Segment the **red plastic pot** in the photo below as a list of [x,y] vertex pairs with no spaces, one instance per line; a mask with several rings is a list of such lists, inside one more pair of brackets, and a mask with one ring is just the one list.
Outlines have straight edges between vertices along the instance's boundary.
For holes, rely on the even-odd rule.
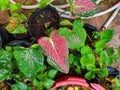
[[78,77],[74,76],[67,76],[63,77],[57,80],[56,81],[52,87],[51,89],[55,89],[59,87],[69,85],[73,85],[82,86],[87,88],[91,90],[107,90],[100,84],[96,83],[92,83],[88,84],[86,80],[83,78]]

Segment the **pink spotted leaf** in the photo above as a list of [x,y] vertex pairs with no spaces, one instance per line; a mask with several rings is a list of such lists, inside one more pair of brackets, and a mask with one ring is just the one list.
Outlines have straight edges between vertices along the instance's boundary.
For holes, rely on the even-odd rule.
[[59,37],[58,32],[57,30],[53,30],[51,33],[50,37],[40,37],[38,40],[38,44],[42,47],[43,51],[44,54],[47,55],[48,59],[47,58],[48,63],[58,70],[64,73],[68,73],[69,72],[69,68],[68,53],[68,43],[66,39],[64,38],[66,37],[60,36]]
[[99,7],[95,4],[94,0],[68,0],[69,3],[71,7],[71,11],[73,15],[78,15],[86,17],[91,16],[98,12],[99,11]]

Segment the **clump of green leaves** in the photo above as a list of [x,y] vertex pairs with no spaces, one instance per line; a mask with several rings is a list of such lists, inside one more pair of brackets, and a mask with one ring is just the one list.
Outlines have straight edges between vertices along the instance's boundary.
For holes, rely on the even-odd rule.
[[22,23],[28,18],[23,14],[13,13],[11,17],[9,17],[8,23],[5,28],[6,28],[7,31],[12,34],[21,34],[26,33],[27,30],[24,24]]
[[[114,30],[106,30],[102,32],[93,32],[92,38],[94,38],[93,42],[90,44],[86,42],[87,33],[83,27],[84,26],[84,22],[79,18],[72,22],[74,23],[66,22],[69,24],[67,25],[71,25],[72,29],[65,27],[60,28],[58,31],[54,31],[54,32],[58,32],[53,34],[48,38],[47,36],[46,38],[40,37],[44,39],[45,43],[41,42],[40,43],[45,44],[46,40],[50,42],[46,44],[46,45],[48,49],[49,50],[53,49],[55,54],[58,56],[57,58],[58,60],[60,56],[62,52],[63,58],[65,58],[65,54],[68,54],[69,61],[66,65],[70,64],[69,65],[70,71],[67,73],[70,75],[76,73],[76,74],[84,77],[89,80],[90,80],[97,77],[103,78],[107,76],[108,76],[108,72],[107,67],[108,66],[112,64],[114,60],[119,59],[120,59],[120,45],[118,48],[118,54],[114,54],[114,49],[111,47],[106,47],[106,45],[112,38],[114,34]],[[11,87],[15,90],[19,89],[22,90],[26,90],[33,89],[33,87],[38,89],[39,90],[49,89],[53,84],[55,82],[54,80],[56,77],[58,71],[53,67],[49,65],[46,66],[44,63],[44,58],[43,53],[49,53],[44,49],[37,44],[35,44],[28,48],[27,48],[19,46],[7,47],[4,49],[0,48],[0,82],[4,81],[5,80],[9,80],[14,79],[17,83]],[[58,38],[60,37],[64,38],[68,46],[67,49],[64,49],[61,43],[62,41],[60,40],[63,40]],[[26,78],[29,79],[32,83],[32,87],[29,87],[25,82],[21,82]],[[17,23],[16,27],[24,21],[25,18],[26,17],[22,16],[18,18],[18,20],[21,23]],[[18,68],[18,72],[14,74],[14,68]],[[68,52],[64,54],[64,50],[70,50],[69,51],[69,56]],[[119,81],[117,80],[116,80],[118,88],[119,86]],[[63,23],[67,21],[62,21],[63,26],[67,24]],[[61,53],[58,47],[60,47],[62,51]],[[53,55],[53,51],[50,51],[51,55]],[[14,14],[15,18],[18,15]],[[43,52],[42,49],[46,51],[47,52]],[[65,63],[66,60],[62,61]],[[11,30],[10,32],[15,32]],[[66,46],[65,42],[63,43]],[[56,53],[59,52],[60,54]],[[50,44],[50,45],[47,44],[51,43]],[[117,90],[119,89],[114,89]]]
[[2,11],[6,9],[8,6],[9,0],[0,0],[0,8]]
[[[10,47],[12,46],[7,46],[6,49],[0,49],[0,82],[7,80],[15,80],[16,84],[15,83],[12,87],[12,89],[16,90],[20,89],[21,90],[26,90],[30,89],[30,90],[34,87],[36,87],[40,89],[41,90],[45,89],[44,88],[48,89],[53,85],[54,81],[53,79],[54,79],[57,73],[57,70],[50,67],[51,66],[46,67],[46,65],[44,63],[44,57],[42,53],[42,48],[37,44],[33,44],[31,47],[27,48],[25,48],[20,46],[16,46]],[[29,85],[22,81],[26,78],[32,83],[32,87],[29,87]],[[17,74],[16,72],[17,70]]]
[[15,3],[17,4],[10,4],[9,7],[10,10],[17,10],[21,9],[21,4],[19,3]]
[[74,21],[72,25],[73,26],[72,30],[69,29],[65,27],[61,28],[60,28],[58,33],[60,34],[58,35],[64,36],[65,36],[65,37],[67,40],[69,44],[69,48],[72,49],[79,49],[83,46],[85,45],[86,36],[86,32],[84,28],[83,27],[84,24],[82,20],[80,19],[78,19]]
[[21,4],[19,3],[13,4],[9,3],[9,0],[1,0],[0,3],[0,10],[4,11],[5,10],[8,8],[11,10],[16,10],[21,9]]
[[51,0],[40,0],[39,4],[38,2],[40,8],[43,8],[48,5],[48,2],[49,4]]
[[[72,27],[73,25],[73,29],[71,30],[67,28],[60,28],[58,32],[59,32],[59,35],[65,36],[67,40],[69,45],[69,49],[76,50],[78,53],[79,51],[80,56],[75,56],[77,55],[71,54],[69,56],[70,64],[71,66],[69,67],[74,67],[76,72],[79,74],[83,74],[85,78],[89,80],[93,78],[98,77],[102,78],[108,76],[108,73],[107,66],[111,65],[113,62],[115,60],[119,58],[119,54],[115,56],[113,48],[111,47],[106,48],[106,44],[111,40],[114,34],[114,30],[106,30],[102,32],[96,32],[98,31],[93,32],[93,35],[92,35],[94,39],[92,43],[90,44],[87,43],[85,44],[87,34],[86,33],[85,29],[83,27],[84,23],[79,19],[77,19],[73,22]],[[82,70],[87,70],[87,72],[85,73],[82,72]],[[120,50],[118,47],[118,54],[120,51]]]
[[[36,77],[38,71],[41,71],[45,69],[44,62],[44,58],[41,51],[42,51],[41,47],[37,45],[32,45],[31,48],[17,47],[18,46],[14,47],[14,56],[16,60],[18,67],[23,74],[28,78],[32,78],[31,79],[35,77]],[[25,67],[26,66],[28,67]]]

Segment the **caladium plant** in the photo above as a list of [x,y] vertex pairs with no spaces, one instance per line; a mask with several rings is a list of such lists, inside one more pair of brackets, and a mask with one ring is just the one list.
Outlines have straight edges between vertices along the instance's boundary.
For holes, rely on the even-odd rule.
[[87,37],[85,29],[83,27],[84,24],[83,21],[79,18],[77,19],[73,22],[73,26],[72,30],[69,29],[65,27],[66,28],[60,28],[58,31],[59,35],[64,36],[65,36],[69,44],[69,48],[72,49],[78,49],[78,50],[83,46],[85,45],[86,35]]
[[38,44],[42,47],[43,51],[44,54],[47,55],[48,59],[47,58],[48,63],[54,67],[58,70],[64,73],[68,73],[69,72],[69,68],[68,53],[68,43],[64,36],[60,36],[59,37],[58,32],[57,30],[53,30],[50,35],[50,37],[40,37],[38,40]]
[[69,3],[71,7],[71,11],[72,15],[78,15],[86,17],[91,16],[98,12],[99,11],[99,7],[95,4],[94,0],[68,0],[68,4]]
[[30,47],[32,48],[26,48],[18,46],[14,47],[14,56],[17,62],[18,67],[23,74],[28,78],[32,79],[36,76],[39,71],[43,71],[45,68],[44,62],[44,58],[42,54],[42,50],[40,46],[36,44],[35,44]]

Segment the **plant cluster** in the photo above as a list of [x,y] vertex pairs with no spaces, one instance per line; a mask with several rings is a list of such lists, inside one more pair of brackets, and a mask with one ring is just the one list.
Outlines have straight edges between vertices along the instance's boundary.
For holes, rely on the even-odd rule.
[[[62,27],[57,30],[52,30],[49,37],[45,37],[43,36],[38,39],[38,44],[35,43],[29,47],[28,48],[20,46],[4,46],[6,47],[0,49],[0,82],[10,80],[15,80],[15,84],[11,86],[14,90],[18,90],[18,88],[21,90],[26,90],[36,88],[39,90],[41,90],[44,88],[49,89],[53,84],[55,79],[59,73],[64,73],[67,75],[72,75],[75,73],[79,76],[83,77],[89,80],[93,79],[94,78],[103,78],[108,76],[108,73],[107,66],[111,65],[116,59],[120,58],[120,46],[118,49],[118,54],[116,55],[115,56],[113,48],[109,48],[105,47],[107,43],[108,42],[112,39],[114,32],[113,30],[106,30],[102,32],[94,31],[92,37],[89,36],[89,35],[83,27],[84,26],[84,22],[79,18],[74,21],[74,22],[70,24],[72,28],[73,29],[70,29],[66,27]],[[92,38],[92,43],[87,43],[86,41],[89,37],[90,41]],[[74,51],[78,53],[74,53],[74,52]],[[64,21],[61,22],[64,23]]]
[[[0,1],[0,10],[4,11],[5,10],[7,9],[12,10],[20,10],[22,7],[23,6],[19,3],[10,3],[10,0],[8,0],[2,1],[4,0]],[[39,8],[43,8],[48,5],[48,3],[52,0],[45,0],[43,1],[37,2],[37,3],[39,6]],[[30,2],[25,2],[25,5],[30,5]],[[11,0],[11,1],[12,1],[13,0]]]
[[27,18],[24,14],[13,13],[11,17],[9,17],[7,25],[6,24],[5,28],[9,33],[14,34],[22,34],[27,32],[27,29],[24,24],[26,23],[24,23]]
[[[15,44],[14,46],[6,45],[0,48],[0,82],[4,82],[7,83],[10,81],[14,82],[12,86],[10,87],[14,90],[37,90],[35,89],[41,90],[50,89],[54,83],[57,78],[61,75],[74,75],[87,79],[88,81],[97,78],[103,78],[108,76],[109,74],[107,67],[108,66],[118,59],[120,59],[120,47],[119,45],[117,54],[114,53],[114,49],[111,47],[106,47],[106,45],[112,38],[114,34],[114,30],[106,30],[102,32],[97,31],[91,31],[91,35],[84,27],[84,22],[79,18],[78,18],[72,22],[68,21],[69,20],[64,20],[60,22],[61,26],[58,30],[52,27],[45,32],[49,36],[40,36],[36,41],[38,42],[33,43],[34,41],[30,43],[28,47],[25,47],[21,45],[19,46]],[[95,4],[94,0],[67,0],[70,5],[70,9],[73,16],[76,15],[87,17],[93,15],[100,10],[96,4]],[[13,13],[9,18],[8,22],[5,26],[5,28],[9,33],[10,34],[23,34],[27,32],[27,28],[25,27],[25,23],[27,18],[24,14]],[[12,10],[22,9],[22,5],[18,3],[14,4],[9,4],[9,0],[4,0],[6,1],[1,0],[0,3],[0,9],[3,10],[9,9]],[[52,1],[53,0],[43,0],[45,1],[40,0],[39,4],[38,2],[40,8],[41,8],[45,7],[48,3]],[[117,87],[114,89],[117,90],[120,86],[119,82],[120,83],[118,79],[115,79]],[[51,23],[46,21],[45,26],[50,24]],[[43,15],[40,15],[41,19],[43,19]],[[82,7],[83,11],[80,11]],[[27,5],[30,3],[26,3]],[[53,21],[55,21],[54,18]]]

